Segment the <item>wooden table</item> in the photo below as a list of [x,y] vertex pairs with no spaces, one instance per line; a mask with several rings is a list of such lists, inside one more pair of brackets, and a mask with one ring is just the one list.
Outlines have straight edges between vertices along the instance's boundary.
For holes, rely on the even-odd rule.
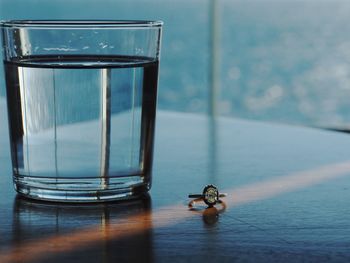
[[[16,196],[12,184],[7,134],[2,103],[0,116],[0,262],[123,262],[127,261],[140,262],[350,262],[350,137],[346,134],[321,130],[225,118],[212,119],[199,115],[159,111],[158,113],[152,190],[149,197],[137,201],[89,205],[70,205],[30,201]],[[189,193],[201,192],[203,186],[210,183],[218,186],[220,190],[229,194],[224,200],[227,206],[225,211],[217,216],[215,209],[206,210],[200,205],[196,211],[190,211],[187,206]]]

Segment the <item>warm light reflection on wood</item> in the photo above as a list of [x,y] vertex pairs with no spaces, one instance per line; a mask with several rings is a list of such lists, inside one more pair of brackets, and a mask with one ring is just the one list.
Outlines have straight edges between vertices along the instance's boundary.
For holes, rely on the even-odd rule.
[[11,262],[35,262],[35,260],[52,255],[56,253],[73,251],[73,250],[87,246],[99,241],[106,241],[136,234],[152,228],[152,221],[150,212],[141,213],[141,214],[107,222],[105,218],[101,220],[101,225],[80,228],[76,232],[49,237],[34,241],[29,241],[14,248],[10,251],[0,251],[0,263]]
[[232,207],[255,201],[267,199],[283,193],[292,192],[299,189],[304,188],[333,179],[343,176],[350,175],[350,161],[319,167],[315,169],[298,172],[287,175],[275,177],[268,180],[233,189],[227,189],[228,196],[226,203]]
[[[190,213],[186,204],[176,204],[171,206],[162,207],[152,212],[144,212],[137,215],[119,219],[112,219],[105,217],[101,219],[101,225],[80,228],[75,232],[34,240],[27,241],[14,248],[8,250],[0,251],[0,262],[4,263],[11,262],[34,262],[39,259],[51,256],[61,252],[68,252],[83,248],[96,242],[119,239],[127,236],[131,236],[155,228],[174,225],[183,220],[196,215],[196,213]],[[310,170],[272,178],[268,180],[240,187],[236,189],[226,189],[228,195],[225,199],[228,209],[254,201],[259,201],[285,193],[290,192],[343,176],[350,175],[350,162],[344,162],[325,166]]]

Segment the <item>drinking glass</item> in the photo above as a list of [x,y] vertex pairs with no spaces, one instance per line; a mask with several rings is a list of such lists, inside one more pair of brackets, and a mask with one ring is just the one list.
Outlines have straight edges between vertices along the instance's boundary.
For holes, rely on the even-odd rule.
[[2,21],[0,25],[2,33],[8,111],[14,185],[18,193],[34,199],[68,202],[99,202],[137,197],[148,191],[151,186],[151,177],[157,94],[158,71],[162,25],[162,21],[20,21]]

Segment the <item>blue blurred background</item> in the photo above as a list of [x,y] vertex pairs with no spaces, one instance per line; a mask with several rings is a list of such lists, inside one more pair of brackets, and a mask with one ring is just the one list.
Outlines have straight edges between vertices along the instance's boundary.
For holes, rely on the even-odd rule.
[[[164,20],[164,25],[160,76],[159,109],[210,114],[213,104],[217,114],[236,117],[333,128],[350,129],[350,34],[349,21],[350,1],[276,0],[195,0],[189,1],[149,0],[0,0],[0,19],[135,19]],[[1,75],[0,100],[5,94],[2,64],[0,68]]]

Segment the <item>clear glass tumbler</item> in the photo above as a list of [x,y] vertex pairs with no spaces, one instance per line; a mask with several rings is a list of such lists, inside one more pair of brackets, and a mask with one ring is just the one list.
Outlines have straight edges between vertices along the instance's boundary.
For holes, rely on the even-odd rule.
[[158,21],[22,21],[2,21],[0,26],[2,32],[9,124],[15,190],[22,195],[36,199],[69,202],[100,202],[110,200],[126,199],[142,195],[150,189],[157,94],[158,70],[162,22]]

